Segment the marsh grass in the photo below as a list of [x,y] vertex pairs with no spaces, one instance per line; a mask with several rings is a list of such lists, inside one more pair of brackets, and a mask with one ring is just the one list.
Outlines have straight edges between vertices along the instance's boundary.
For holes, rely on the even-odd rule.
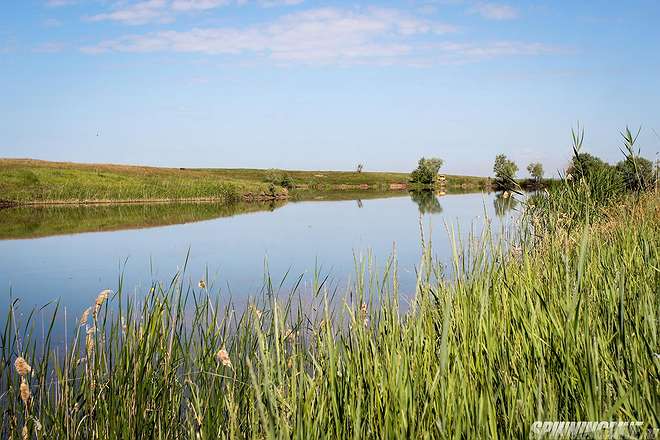
[[[123,295],[123,285],[96,309],[95,295],[90,296],[92,311],[62,346],[52,344],[52,328],[63,315],[57,304],[41,328],[34,313],[19,321],[13,304],[1,337],[0,403],[3,413],[0,436],[19,439],[24,431],[33,438],[467,438],[527,438],[533,420],[642,421],[647,428],[660,426],[660,320],[659,287],[660,199],[656,192],[606,193],[593,186],[595,181],[564,181],[561,187],[528,200],[520,223],[502,241],[488,230],[465,243],[455,240],[451,272],[433,258],[432,244],[424,236],[415,292],[404,309],[400,304],[395,255],[379,274],[368,261],[356,259],[356,279],[345,293],[329,289],[325,279],[315,277],[311,298],[299,291],[300,278],[289,291],[266,276],[263,293],[240,312],[208,283],[186,283],[182,272],[166,284],[155,284],[141,302]],[[13,364],[20,355],[33,370],[22,378]],[[29,384],[30,398],[21,401],[21,383]]]

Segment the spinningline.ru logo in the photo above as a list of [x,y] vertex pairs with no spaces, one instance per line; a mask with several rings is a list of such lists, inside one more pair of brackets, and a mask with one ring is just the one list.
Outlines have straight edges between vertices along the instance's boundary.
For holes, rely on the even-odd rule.
[[609,421],[571,421],[567,422],[557,421],[535,421],[531,427],[529,439],[557,439],[559,438],[570,439],[578,438],[583,439],[660,439],[660,430],[652,428],[644,429],[644,423],[635,421],[633,422]]

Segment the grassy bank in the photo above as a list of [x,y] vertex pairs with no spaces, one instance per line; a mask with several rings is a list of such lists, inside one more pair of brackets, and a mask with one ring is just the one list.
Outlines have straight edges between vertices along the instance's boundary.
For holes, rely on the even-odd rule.
[[[324,191],[349,190],[378,190],[403,189],[408,183],[408,174],[404,173],[260,170],[254,169],[181,169],[98,164],[82,164],[16,159],[0,159],[0,203],[97,203],[178,200],[216,201],[261,200],[287,198],[289,189]],[[489,179],[469,176],[447,176],[447,189],[457,188],[478,190],[488,186]]]
[[[356,265],[357,280],[342,301],[332,301],[321,280],[317,280],[311,299],[299,291],[283,292],[267,280],[264,295],[243,311],[237,311],[206,282],[189,286],[181,273],[168,283],[155,284],[142,303],[124,295],[122,291],[91,297],[89,313],[75,319],[76,329],[65,346],[51,347],[48,318],[44,326],[30,315],[11,312],[2,336],[0,375],[1,437],[19,438],[23,430],[35,438],[375,438],[527,438],[534,420],[641,421],[648,427],[660,426],[660,348],[658,280],[660,229],[660,199],[656,193],[604,196],[584,182],[570,183],[532,201],[522,222],[507,235],[509,243],[495,241],[487,232],[469,251],[455,255],[452,279],[432,257],[432,250],[424,246],[415,297],[405,313],[400,310],[394,259],[386,272],[378,274],[361,262]],[[18,356],[32,366],[29,372]]]

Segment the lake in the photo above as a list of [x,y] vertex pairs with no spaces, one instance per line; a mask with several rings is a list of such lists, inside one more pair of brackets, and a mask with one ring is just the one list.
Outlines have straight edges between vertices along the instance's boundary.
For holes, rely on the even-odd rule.
[[210,288],[240,305],[247,297],[259,295],[267,269],[274,283],[279,284],[285,275],[284,292],[302,275],[301,288],[309,290],[316,271],[328,278],[328,287],[345,291],[348,282],[355,277],[355,259],[370,256],[381,271],[395,247],[402,298],[414,292],[416,267],[421,259],[420,214],[426,229],[432,225],[433,254],[446,264],[451,260],[452,246],[444,224],[451,225],[465,238],[470,229],[481,231],[485,216],[491,218],[494,232],[501,230],[517,211],[516,202],[491,193],[450,194],[439,196],[432,193],[409,194],[405,192],[355,193],[346,192],[306,196],[299,201],[224,205],[212,204],[168,204],[58,207],[23,207],[0,210],[0,286],[4,291],[0,304],[0,314],[6,316],[10,298],[20,298],[22,312],[58,299],[68,312],[77,315],[90,304],[102,289],[116,290],[122,275],[125,293],[144,295],[155,280],[167,283],[188,261],[184,278],[196,286],[200,279],[207,279]]

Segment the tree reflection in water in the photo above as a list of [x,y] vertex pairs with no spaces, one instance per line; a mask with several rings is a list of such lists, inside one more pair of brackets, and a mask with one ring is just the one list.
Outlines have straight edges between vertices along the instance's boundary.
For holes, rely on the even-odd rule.
[[410,191],[410,196],[413,202],[417,204],[420,213],[425,214],[429,213],[432,214],[437,213],[441,213],[443,209],[439,202],[438,198],[433,191],[427,190],[422,190],[418,191]]

